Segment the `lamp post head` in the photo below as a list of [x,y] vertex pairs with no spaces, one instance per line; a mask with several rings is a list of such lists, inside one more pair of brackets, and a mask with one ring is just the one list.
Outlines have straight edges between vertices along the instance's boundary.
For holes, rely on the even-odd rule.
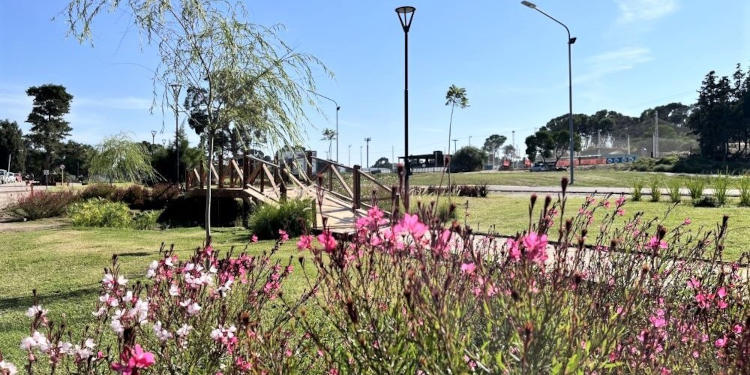
[[157,133],[157,132],[156,130],[152,130],[151,133],[154,138]]
[[339,105],[338,107],[337,105],[336,110],[339,111],[341,107]]
[[415,11],[415,7],[411,6],[403,6],[395,9],[396,12],[399,18],[399,20],[405,33],[408,33]]
[[569,39],[569,44],[571,45],[575,43],[577,39],[576,37],[572,37],[570,38]]
[[536,5],[535,4],[528,1],[521,1],[521,4],[528,7],[532,9],[536,9]]

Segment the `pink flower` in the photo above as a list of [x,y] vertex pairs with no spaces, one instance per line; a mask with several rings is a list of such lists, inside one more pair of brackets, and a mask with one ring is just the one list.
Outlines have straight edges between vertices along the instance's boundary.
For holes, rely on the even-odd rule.
[[726,297],[727,293],[726,292],[726,288],[723,286],[717,290],[717,295],[721,298],[722,298]]
[[298,250],[302,251],[303,250],[310,249],[312,243],[313,237],[310,235],[302,235],[297,243],[297,246]]
[[407,233],[412,235],[415,240],[419,240],[424,235],[427,230],[427,226],[419,221],[418,215],[413,215],[406,213],[404,216],[394,228],[394,232],[401,234]]
[[691,278],[688,282],[688,286],[693,289],[697,290],[699,289],[701,285],[700,281],[695,278]]
[[330,231],[327,230],[317,236],[317,240],[323,245],[326,252],[331,253],[336,249],[337,245],[337,241],[333,236]]
[[728,307],[728,303],[725,301],[720,299],[720,300],[716,302],[717,307],[720,309],[726,309]]
[[721,338],[717,339],[714,344],[717,348],[721,348],[726,346],[727,342],[727,338],[726,335]]
[[711,302],[714,298],[714,294],[710,294],[698,293],[695,297],[696,302],[698,302],[699,307],[704,308],[708,308],[711,306]]
[[509,255],[513,260],[519,260],[520,258],[521,253],[519,247],[519,241],[517,241],[513,239],[509,239],[506,241],[506,245],[508,249]]
[[474,263],[465,263],[461,265],[461,272],[465,273],[470,275],[474,273],[476,267]]
[[736,324],[733,328],[733,332],[736,334],[741,334],[743,331],[743,326],[739,324]]
[[521,241],[526,251],[526,257],[531,260],[541,265],[546,261],[547,257],[546,251],[547,243],[547,235],[545,234],[541,235],[541,236],[534,232],[532,232],[522,238]]
[[664,317],[665,313],[666,312],[662,309],[660,308],[655,311],[655,315],[653,315],[649,318],[650,322],[654,325],[655,328],[660,328],[666,326],[667,323]]
[[126,348],[121,355],[121,363],[111,363],[111,369],[124,375],[132,375],[138,373],[137,369],[144,369],[149,367],[155,363],[154,355],[152,353],[143,351],[140,345],[136,344],[134,348]]
[[279,229],[278,232],[280,236],[281,241],[282,243],[287,241],[289,240],[289,236],[285,230]]
[[649,240],[648,247],[654,250],[663,249],[667,249],[668,245],[666,241],[658,239],[658,237],[654,236]]
[[253,243],[257,243],[258,242],[258,238],[257,235],[253,234],[251,238],[251,240]]
[[683,222],[684,225],[690,225],[692,222],[690,218],[688,217],[689,218],[685,218]]

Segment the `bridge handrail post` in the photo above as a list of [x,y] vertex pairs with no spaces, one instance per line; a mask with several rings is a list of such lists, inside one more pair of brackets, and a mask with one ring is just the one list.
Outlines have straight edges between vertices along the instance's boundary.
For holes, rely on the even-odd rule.
[[360,165],[354,165],[353,168],[353,209],[355,210],[361,208],[361,184]]
[[307,175],[309,180],[314,183],[314,179],[312,165],[312,151],[306,151],[305,155],[307,163],[306,167]]
[[219,153],[218,158],[218,188],[220,189],[224,187],[224,168],[223,161],[224,163],[223,157],[223,153]]
[[244,189],[248,182],[249,177],[250,173],[250,159],[246,156],[248,155],[243,155],[243,169],[242,188]]
[[391,190],[392,212],[392,219],[394,219],[398,216],[398,212],[400,207],[400,201],[399,190],[397,186],[393,186],[392,185]]
[[[265,173],[261,172],[260,174],[259,172],[260,184],[260,192],[263,193],[264,189],[265,177]],[[261,168],[263,167],[262,164],[256,162],[255,164],[259,164],[258,167]]]
[[279,181],[279,186],[280,198],[282,202],[286,201],[287,199],[287,191],[286,184],[283,178],[284,172],[285,172],[285,168],[284,166],[280,166],[277,173],[282,177],[278,179]]

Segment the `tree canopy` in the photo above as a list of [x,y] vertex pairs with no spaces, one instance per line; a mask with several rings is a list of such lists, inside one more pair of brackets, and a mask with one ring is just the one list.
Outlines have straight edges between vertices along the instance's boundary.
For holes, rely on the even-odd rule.
[[4,169],[8,168],[8,158],[11,157],[11,171],[25,171],[25,150],[22,133],[21,129],[16,122],[12,122],[6,119],[0,121],[0,169]]
[[502,135],[494,134],[486,138],[484,144],[482,148],[485,151],[490,153],[494,156],[496,156],[497,152],[507,139],[508,138]]
[[453,156],[450,166],[451,172],[465,172],[481,170],[488,157],[485,152],[475,147],[467,146],[460,149]]
[[131,141],[125,134],[120,134],[105,139],[102,144],[98,145],[95,152],[90,161],[89,171],[92,176],[98,176],[103,178],[110,182],[146,182],[155,180],[158,177],[152,165],[148,149],[141,144]]
[[44,163],[45,169],[49,169],[55,155],[59,152],[63,139],[69,135],[72,129],[64,117],[70,110],[70,106],[73,96],[69,94],[64,86],[51,84],[31,87],[26,91],[27,95],[34,97],[32,110],[26,121],[31,124],[29,139],[34,147],[44,150],[46,157]]

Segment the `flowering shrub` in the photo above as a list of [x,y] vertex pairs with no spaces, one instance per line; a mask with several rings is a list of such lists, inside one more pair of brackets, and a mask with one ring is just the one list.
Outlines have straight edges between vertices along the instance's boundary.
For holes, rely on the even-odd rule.
[[13,217],[31,220],[59,216],[64,213],[68,205],[76,199],[75,193],[69,192],[54,192],[40,191],[20,198],[4,209],[4,212]]
[[[296,309],[311,296],[307,293],[288,305],[281,303],[282,285],[292,271],[291,259],[285,264],[271,260],[282,240],[269,252],[255,257],[243,252],[235,256],[230,253],[222,257],[210,246],[199,249],[190,259],[180,260],[171,249],[162,249],[160,258],[150,264],[146,273],[147,282],[132,282],[121,273],[115,256],[112,267],[106,269],[92,316],[94,321],[80,332],[71,332],[64,324],[55,324],[45,308],[37,302],[26,312],[31,321],[30,335],[21,340],[21,349],[27,352],[26,373],[107,374],[259,374],[304,373],[314,364],[314,343],[294,328]],[[0,375],[16,375],[17,366],[3,361],[0,353]]]
[[[368,374],[495,373],[741,373],[750,369],[750,318],[748,278],[738,263],[728,264],[721,261],[727,217],[715,231],[691,230],[689,220],[670,230],[638,213],[625,220],[626,198],[587,199],[574,216],[565,219],[566,199],[564,194],[555,202],[546,197],[538,220],[529,223],[527,230],[507,239],[474,236],[469,228],[456,225],[442,227],[437,220],[420,220],[410,213],[390,224],[376,207],[357,222],[357,234],[351,243],[329,241],[325,232],[317,242],[303,236],[297,246],[310,253],[320,276],[315,282],[319,297],[311,300],[332,330],[316,329],[315,321],[306,318],[307,329],[324,354],[325,366],[336,373]],[[605,210],[603,221],[594,223],[594,211]],[[538,202],[536,196],[532,196],[529,213]]]
[[[294,271],[291,262],[271,262],[271,257],[290,234],[277,228],[275,248],[259,256],[228,254],[222,257],[209,245],[181,262],[170,248],[148,266],[147,282],[132,282],[122,275],[115,260],[106,270],[93,314],[94,323],[81,332],[68,332],[64,324],[54,324],[38,302],[26,314],[32,320],[30,334],[20,344],[28,354],[27,373],[118,374],[277,374],[300,373],[353,374],[585,373],[590,374],[746,373],[750,367],[750,282],[747,275],[747,253],[735,263],[722,262],[723,241],[729,221],[726,217],[715,230],[692,229],[689,218],[671,230],[639,213],[627,218],[625,197],[587,198],[574,215],[566,217],[565,179],[559,199],[530,197],[528,229],[509,238],[479,236],[454,222],[446,228],[426,210],[419,214],[405,213],[390,220],[377,206],[356,221],[356,233],[349,239],[337,238],[327,229],[316,235],[302,234],[297,243],[308,289],[299,296],[284,296],[283,284]],[[0,357],[0,375],[13,374],[18,370]],[[530,220],[536,206],[542,206],[538,220]]]

